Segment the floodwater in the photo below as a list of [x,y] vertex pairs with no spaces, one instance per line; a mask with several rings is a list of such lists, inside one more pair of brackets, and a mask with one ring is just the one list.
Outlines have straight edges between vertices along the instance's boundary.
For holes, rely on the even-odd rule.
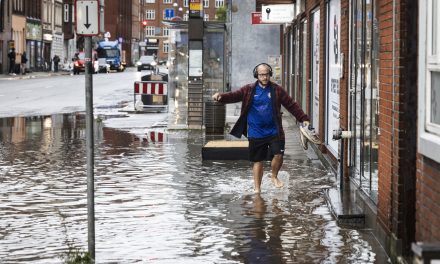
[[[304,159],[290,160],[283,165],[279,176],[287,185],[281,189],[275,189],[266,174],[263,181],[263,194],[253,195],[250,163],[246,161],[201,161],[201,150],[205,138],[197,131],[146,131],[144,136],[134,135],[127,132],[105,127],[101,121],[95,127],[95,190],[96,248],[97,263],[374,263],[377,259],[371,245],[358,230],[339,227],[333,219],[323,196],[323,189],[333,185],[332,177],[319,163]],[[69,249],[87,250],[87,220],[85,122],[83,114],[65,114],[39,117],[22,117],[0,119],[0,263],[63,263],[63,254]]]

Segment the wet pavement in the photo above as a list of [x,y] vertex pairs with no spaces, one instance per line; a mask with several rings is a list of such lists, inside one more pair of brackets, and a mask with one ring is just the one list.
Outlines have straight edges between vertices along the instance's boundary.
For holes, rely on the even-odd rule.
[[[201,161],[201,148],[207,142],[201,131],[181,130],[167,130],[163,128],[140,129],[136,132],[108,127],[110,120],[104,119],[95,124],[95,172],[96,252],[97,263],[386,263],[387,258],[372,236],[370,231],[339,227],[328,208],[322,190],[334,186],[334,178],[310,152],[304,152],[299,145],[297,131],[292,124],[287,123],[286,157],[279,178],[286,183],[284,188],[277,189],[271,185],[269,175],[264,176],[261,196],[253,193],[251,165],[248,161]],[[46,116],[6,118],[0,120],[0,263],[62,263],[63,254],[70,248],[87,249],[86,167],[85,146],[85,122],[83,113]]]

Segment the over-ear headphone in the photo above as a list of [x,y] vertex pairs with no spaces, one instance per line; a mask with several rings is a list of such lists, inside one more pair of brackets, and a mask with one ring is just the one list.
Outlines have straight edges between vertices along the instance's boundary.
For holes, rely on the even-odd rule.
[[272,77],[273,73],[272,68],[269,64],[265,63],[261,63],[259,64],[254,67],[253,74],[254,78],[257,78],[258,80],[258,75],[257,68],[261,65],[266,65],[269,69],[269,76]]

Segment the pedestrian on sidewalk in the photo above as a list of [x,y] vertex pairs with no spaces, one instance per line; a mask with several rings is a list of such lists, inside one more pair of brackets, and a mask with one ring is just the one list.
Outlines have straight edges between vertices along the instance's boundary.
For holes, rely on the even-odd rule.
[[54,72],[58,72],[58,70],[60,59],[58,55],[56,55],[53,57],[54,67]]
[[307,126],[309,125],[309,118],[300,107],[298,103],[293,100],[282,87],[275,83],[269,80],[273,73],[271,66],[266,63],[261,63],[253,68],[253,75],[258,81],[245,85],[236,91],[225,93],[215,93],[212,97],[214,100],[224,104],[242,102],[241,113],[230,134],[238,138],[243,135],[248,138],[249,144],[249,158],[253,163],[254,189],[256,193],[260,193],[263,174],[263,162],[269,157],[271,161],[271,180],[275,187],[280,188],[284,186],[284,183],[278,179],[278,173],[283,163],[283,157],[285,146],[285,134],[282,125],[281,105],[283,106],[300,122]]
[[28,60],[27,58],[26,51],[24,51],[21,56],[21,74],[24,75],[26,74],[26,64]]
[[16,75],[15,72],[15,65],[16,55],[15,48],[12,48],[10,52],[8,53],[9,65],[9,74],[12,75]]

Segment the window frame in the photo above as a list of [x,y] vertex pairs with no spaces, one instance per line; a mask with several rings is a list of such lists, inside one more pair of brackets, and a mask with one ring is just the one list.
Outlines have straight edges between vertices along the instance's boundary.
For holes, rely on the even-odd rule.
[[145,19],[148,20],[154,20],[156,19],[155,15],[155,11],[157,10],[154,9],[149,9],[145,10]]
[[203,0],[203,7],[205,8],[209,8],[209,0]]
[[162,52],[165,53],[169,53],[169,47],[170,47],[169,43],[165,42],[163,43]]
[[432,24],[433,12],[437,12],[436,16],[440,15],[440,3],[438,3],[437,10],[433,10],[432,2],[437,0],[428,0],[428,4],[419,6],[419,58],[418,82],[418,129],[419,133],[418,142],[418,152],[427,157],[435,161],[440,163],[440,126],[430,123],[431,111],[431,72],[440,72],[440,35],[439,37],[440,27],[437,28],[436,33],[437,43],[436,48],[436,55],[430,54],[432,50]]
[[215,8],[219,8],[224,6],[225,5],[225,1],[223,0],[215,0]]
[[[152,36],[156,36],[156,31],[154,26],[146,26],[144,30],[145,32],[145,36],[149,37]],[[152,32],[154,34],[148,34]]]
[[163,0],[163,4],[172,4],[172,0]]

